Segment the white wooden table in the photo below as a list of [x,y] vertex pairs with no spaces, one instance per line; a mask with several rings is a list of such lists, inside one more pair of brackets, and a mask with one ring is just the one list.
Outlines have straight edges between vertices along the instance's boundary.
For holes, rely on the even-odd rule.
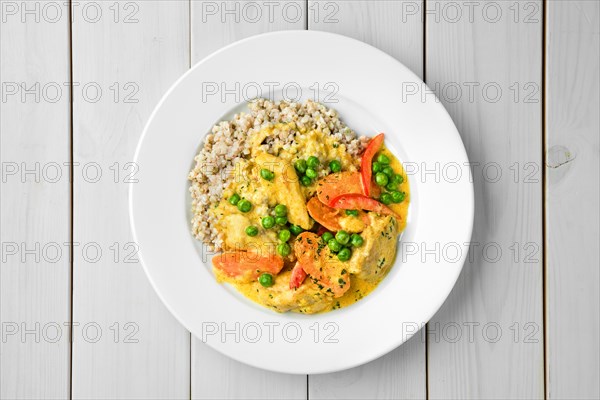
[[[599,399],[599,384],[599,266],[600,8],[598,0],[518,0],[256,1],[17,1],[1,0],[1,243],[1,399],[65,398],[348,399],[395,398],[504,398]],[[354,37],[384,50],[421,76],[441,99],[459,129],[473,165],[476,205],[472,253],[452,294],[423,331],[395,351],[367,365],[339,373],[306,377],[271,373],[242,365],[213,351],[179,325],[156,296],[137,261],[128,222],[127,183],[136,176],[132,156],[145,121],[165,90],[194,63],[228,43],[259,33],[287,29],[327,30]],[[276,50],[293,62],[293,46]]]

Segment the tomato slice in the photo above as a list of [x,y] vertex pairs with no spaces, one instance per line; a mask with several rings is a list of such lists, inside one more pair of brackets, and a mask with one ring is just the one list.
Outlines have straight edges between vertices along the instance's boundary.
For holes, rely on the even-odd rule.
[[362,192],[366,197],[371,195],[372,162],[373,158],[378,151],[381,147],[384,141],[384,134],[380,133],[371,140],[364,153],[361,160],[361,176]]
[[296,289],[300,287],[304,281],[307,275],[307,274],[303,268],[299,263],[296,263],[296,264],[292,270],[291,274],[290,283],[290,289]]
[[[332,200],[341,195],[350,193],[363,194],[361,173],[346,171],[337,173],[330,174],[320,180],[319,180],[317,188],[317,198],[324,204],[331,206]],[[379,187],[375,184],[371,183],[370,193],[373,195],[378,195],[380,191]]]
[[317,194],[318,199],[324,204],[328,204],[335,198],[343,194],[352,193],[362,193],[362,186],[360,174],[359,172],[352,172],[346,171],[344,172],[332,173],[318,181]]
[[239,278],[256,279],[261,273],[266,272],[276,275],[280,272],[284,265],[283,258],[275,254],[261,255],[253,252],[239,251],[227,252],[214,256],[212,260],[213,266],[221,271],[226,275],[233,278]]
[[294,242],[294,251],[297,258],[297,265],[301,265],[303,269],[307,272],[314,268],[313,265],[317,260],[317,253],[320,237],[312,232],[302,232]]
[[314,279],[330,290],[334,297],[341,297],[350,287],[350,276],[346,273],[347,264],[337,259],[327,246],[321,247],[321,238],[312,232],[303,232],[297,239],[294,244],[294,250],[298,260],[297,265],[301,265],[304,271]]
[[342,195],[336,198],[332,201],[332,207],[339,209],[359,209],[377,212],[380,214],[392,215],[398,219],[400,218],[395,212],[383,204],[376,200],[361,194],[345,194],[347,195]]
[[325,228],[330,231],[338,231],[342,229],[339,223],[340,214],[339,210],[330,207],[324,204],[316,197],[312,197],[307,204],[307,208],[308,212],[313,219]]

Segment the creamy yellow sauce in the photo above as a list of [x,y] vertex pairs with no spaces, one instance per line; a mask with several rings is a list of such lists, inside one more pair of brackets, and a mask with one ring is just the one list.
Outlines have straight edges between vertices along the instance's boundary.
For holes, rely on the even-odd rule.
[[[343,296],[336,300],[336,304],[331,309],[341,308],[353,304],[358,301],[362,299],[372,292],[377,286],[379,282],[377,283],[371,283],[357,277],[353,277],[350,289]],[[386,276],[384,275],[382,279]]]
[[400,232],[404,230],[406,223],[408,213],[408,209],[410,202],[410,194],[408,178],[404,169],[400,161],[391,153],[387,147],[383,146],[382,150],[379,152],[384,154],[390,158],[390,165],[394,170],[397,173],[402,175],[404,179],[403,183],[398,186],[398,190],[405,193],[405,198],[403,202],[395,204],[394,202],[388,206],[395,212],[403,218],[399,222],[399,228]]
[[337,159],[342,162],[342,168],[345,170],[356,171],[360,161],[352,158],[346,151],[346,146],[335,141],[333,137],[318,130],[309,130],[297,127],[294,123],[283,124],[279,123],[262,129],[253,135],[250,139],[252,150],[252,154],[256,154],[260,149],[260,145],[266,137],[274,136],[283,132],[286,136],[291,134],[290,131],[294,130],[300,133],[296,137],[296,143],[286,149],[281,145],[274,147],[273,153],[284,160],[293,161],[299,158],[307,158],[310,156],[317,156],[321,161]]
[[[310,186],[306,187],[293,183],[282,189],[282,183],[275,180],[270,182],[260,178],[260,160],[270,160],[261,145],[265,139],[283,133],[289,135],[291,130],[299,131],[294,145],[287,147],[281,146],[273,148],[273,153],[286,163],[279,173],[275,167],[275,175],[286,173],[297,159],[306,159],[310,156],[317,156],[321,162],[321,167],[325,168],[331,160],[341,161],[343,171],[357,171],[361,160],[353,158],[346,152],[345,145],[337,143],[332,136],[317,130],[301,131],[291,122],[265,128],[249,137],[251,145],[251,159],[240,161],[232,173],[234,178],[224,192],[222,200],[211,212],[218,221],[217,229],[225,235],[225,250],[238,250],[246,247],[255,248],[274,253],[278,242],[277,235],[280,228],[264,229],[261,224],[261,219],[267,215],[272,215],[273,208],[278,204],[285,204],[289,207],[294,201],[301,200],[305,208],[307,200],[315,194],[317,178]],[[261,286],[257,281],[241,282],[224,279],[220,275],[216,277],[233,285],[240,292],[251,300],[280,312],[289,311],[304,313],[326,312],[353,304],[370,294],[387,273],[389,269],[369,281],[352,274],[348,291],[339,298],[332,297],[308,276],[299,291],[303,289],[306,293],[295,294],[288,288],[290,272],[296,260],[293,250],[290,255],[284,258],[285,264],[283,269],[275,278],[275,285],[267,288]],[[404,181],[397,189],[406,193],[404,201],[399,204],[392,204],[388,206],[400,216],[396,232],[400,232],[404,229],[410,200],[408,179],[401,164],[389,150],[385,147],[380,151],[391,159],[390,166],[404,177]],[[235,193],[252,203],[252,211],[242,214],[236,207],[227,200]],[[258,228],[258,235],[251,237],[245,234],[244,230],[249,224]],[[290,223],[300,224],[301,212],[294,215],[288,215]],[[387,267],[393,265],[393,256],[383,259]],[[297,302],[293,308],[288,308],[293,301]],[[397,245],[397,235],[391,241]],[[293,196],[294,190],[301,191]],[[321,300],[314,302],[315,296]],[[292,294],[297,297],[288,299]],[[314,222],[310,219],[311,227]]]
[[[340,298],[327,298],[323,297],[323,304],[318,304],[316,311],[314,305],[307,306],[303,306],[291,311],[302,313],[311,313],[325,312],[348,306],[355,303],[368,295],[377,287],[379,283],[385,276],[384,274],[379,281],[375,283],[369,282],[356,276],[352,277],[350,289]],[[240,283],[230,282],[236,289],[246,297],[253,301],[273,309],[276,311],[282,311],[265,302],[264,298],[269,296],[269,292],[271,288],[266,288],[257,283]],[[289,272],[289,268],[278,275],[287,283],[286,271]],[[308,277],[304,284],[310,284]]]

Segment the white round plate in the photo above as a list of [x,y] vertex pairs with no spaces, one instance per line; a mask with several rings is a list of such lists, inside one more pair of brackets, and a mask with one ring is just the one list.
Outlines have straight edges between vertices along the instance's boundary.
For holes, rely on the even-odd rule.
[[[139,165],[138,181],[130,186],[130,204],[131,225],[145,271],[161,299],[181,323],[198,338],[229,357],[250,365],[278,372],[308,374],[332,372],[360,365],[383,355],[398,347],[427,322],[444,302],[459,275],[468,250],[473,218],[473,191],[465,149],[456,128],[444,108],[418,77],[397,61],[374,47],[343,36],[313,31],[285,31],[256,36],[230,45],[202,60],[176,82],[164,96],[149,119],[136,151],[135,162]],[[193,159],[213,124],[238,112],[256,95],[273,98],[300,99],[312,98],[338,110],[343,121],[360,134],[372,136],[379,132],[386,132],[386,145],[404,162],[411,188],[411,202],[407,227],[401,238],[395,263],[389,274],[372,294],[352,306],[318,315],[278,314],[251,302],[226,285],[218,284],[213,277],[209,253],[191,234],[187,175],[193,165]]]

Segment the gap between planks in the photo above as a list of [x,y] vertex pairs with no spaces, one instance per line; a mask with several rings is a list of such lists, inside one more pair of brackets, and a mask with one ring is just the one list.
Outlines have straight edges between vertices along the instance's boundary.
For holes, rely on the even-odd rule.
[[69,24],[68,30],[69,50],[69,138],[69,142],[70,181],[69,185],[70,213],[70,228],[69,232],[70,250],[70,321],[69,344],[69,399],[73,399],[73,352],[74,334],[73,330],[74,312],[74,224],[74,170],[73,166],[74,162],[74,143],[73,90],[73,31],[72,0],[68,0],[67,6],[68,10],[67,12]]
[[542,254],[542,326],[543,332],[542,337],[543,343],[542,347],[543,357],[543,392],[544,400],[548,399],[547,348],[548,341],[546,336],[548,335],[546,313],[546,271],[547,267],[546,246],[547,242],[546,233],[546,139],[546,75],[546,61],[547,54],[546,50],[547,34],[547,0],[542,0],[542,14],[541,18],[542,32],[542,48],[541,95],[541,128],[542,132],[541,139],[541,159],[542,163],[541,168],[542,193],[541,191],[542,213]]

